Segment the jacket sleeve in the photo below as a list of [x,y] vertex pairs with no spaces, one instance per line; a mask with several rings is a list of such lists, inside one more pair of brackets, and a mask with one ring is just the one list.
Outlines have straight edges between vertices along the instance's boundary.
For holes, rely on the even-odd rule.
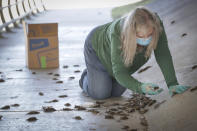
[[142,93],[141,88],[141,84],[143,84],[131,76],[130,72],[130,68],[125,67],[123,62],[123,58],[121,54],[120,44],[120,40],[119,36],[114,33],[114,34],[111,35],[111,54],[112,70],[115,78],[118,82],[118,83],[124,87],[129,89],[133,91],[138,93]]
[[166,83],[168,87],[174,85],[178,85],[178,82],[176,77],[174,68],[171,54],[168,46],[168,42],[167,38],[163,24],[162,20],[161,23],[161,25],[163,29],[161,34],[160,35],[158,42],[157,48],[154,51],[155,57],[158,64],[160,68],[165,79]]

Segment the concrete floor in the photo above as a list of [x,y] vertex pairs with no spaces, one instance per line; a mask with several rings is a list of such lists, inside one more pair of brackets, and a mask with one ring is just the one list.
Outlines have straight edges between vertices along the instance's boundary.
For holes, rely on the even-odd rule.
[[[115,116],[114,120],[105,119],[105,111],[112,107],[112,103],[123,103],[130,97],[131,91],[127,90],[122,97],[104,100],[107,106],[103,106],[98,109],[100,113],[95,115],[90,112],[73,110],[72,111],[62,111],[65,103],[70,103],[72,110],[77,105],[82,105],[88,108],[96,102],[86,96],[81,90],[78,84],[80,73],[73,72],[77,70],[82,71],[85,67],[83,56],[83,46],[85,38],[89,31],[94,27],[98,25],[103,24],[112,20],[110,16],[111,8],[105,8],[101,9],[89,9],[67,10],[51,10],[42,13],[31,19],[36,22],[59,22],[59,38],[60,60],[60,67],[57,69],[35,70],[29,70],[25,64],[25,44],[22,26],[18,29],[13,29],[13,33],[4,33],[4,38],[0,38],[0,72],[6,77],[6,81],[0,84],[0,108],[6,105],[19,104],[19,107],[12,107],[8,110],[4,110],[0,109],[0,113],[3,117],[0,121],[0,131],[6,131],[29,130],[36,131],[41,130],[64,131],[85,131],[89,130],[108,131],[120,131],[124,125],[128,125],[132,129],[156,131],[197,131],[197,91],[192,92],[188,91],[181,95],[177,95],[172,98],[169,95],[164,79],[158,66],[155,62],[154,55],[144,67],[151,65],[153,67],[140,74],[136,72],[133,76],[139,80],[145,82],[152,82],[160,85],[165,91],[159,95],[152,97],[152,99],[156,99],[158,102],[166,100],[160,107],[156,109],[149,107],[149,111],[144,115],[142,115],[137,112],[129,114],[129,120],[120,120],[120,116]],[[170,50],[173,57],[176,73],[179,83],[185,85],[189,85],[193,87],[197,85],[197,69],[192,70],[192,66],[197,64],[197,55],[196,51],[197,47],[196,40],[197,26],[196,11],[195,7],[197,3],[195,0],[184,0],[178,3],[177,0],[159,0],[147,6],[162,16],[168,37]],[[43,112],[42,106],[53,106],[57,111],[50,113]],[[140,125],[140,118],[141,116],[145,116],[148,122],[148,127]],[[29,116],[25,114],[32,110],[39,111],[40,114]],[[38,120],[34,122],[29,122],[25,120],[35,115]],[[57,78],[63,81],[63,84],[57,84],[52,78]],[[60,74],[60,76],[48,75],[50,72]],[[79,115],[83,120],[75,120],[74,117]],[[55,99],[59,102],[51,103],[45,103]],[[66,95],[69,97],[60,98],[59,95]],[[44,92],[43,96],[39,96],[39,92]],[[184,33],[188,34],[184,37],[180,37]],[[63,68],[64,65],[68,65],[68,68]],[[69,79],[73,75],[75,79]],[[31,73],[36,71],[36,75]],[[175,23],[171,24],[172,19]],[[15,71],[21,69],[23,71]],[[79,65],[77,67],[73,65]]]

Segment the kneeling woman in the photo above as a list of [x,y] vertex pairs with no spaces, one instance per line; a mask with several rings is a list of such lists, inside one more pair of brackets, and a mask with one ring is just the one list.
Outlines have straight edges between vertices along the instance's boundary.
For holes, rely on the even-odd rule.
[[174,69],[171,55],[168,46],[167,38],[164,29],[163,24],[158,15],[145,8],[137,8],[131,13],[127,16],[123,18],[118,19],[106,24],[97,27],[92,30],[87,37],[85,43],[84,47],[84,51],[85,61],[87,69],[84,70],[79,81],[80,86],[84,92],[94,99],[105,99],[111,97],[119,97],[128,89],[141,94],[155,95],[161,93],[164,89],[153,90],[157,85],[150,83],[143,83],[137,80],[130,75],[136,71],[147,62],[153,50],[155,55],[156,60],[163,74],[168,87],[170,95],[173,95],[173,93],[182,93],[188,89],[188,86],[182,86],[178,84]]

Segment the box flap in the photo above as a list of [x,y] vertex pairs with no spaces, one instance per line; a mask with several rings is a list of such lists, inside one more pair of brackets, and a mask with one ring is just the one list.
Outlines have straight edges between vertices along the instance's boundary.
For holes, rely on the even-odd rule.
[[57,36],[58,34],[58,24],[56,23],[40,23],[38,24],[28,24],[28,37],[42,37],[53,36]]
[[28,44],[27,46],[28,42],[28,40],[27,31],[28,33],[26,23],[23,19],[22,23],[25,37],[26,44],[25,45],[26,52],[24,53],[26,53],[25,57],[26,61],[26,65],[29,65],[28,60],[28,56],[29,58],[28,53]]

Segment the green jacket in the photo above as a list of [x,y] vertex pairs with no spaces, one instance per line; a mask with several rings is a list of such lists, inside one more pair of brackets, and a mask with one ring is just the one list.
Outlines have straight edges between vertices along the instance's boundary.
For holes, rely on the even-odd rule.
[[[121,25],[123,21],[123,17],[122,19],[118,19],[111,22],[98,27],[96,31],[94,33],[92,39],[91,37],[93,49],[95,50],[96,54],[110,75],[116,79],[120,85],[127,88],[139,93],[142,93],[141,88],[140,88],[142,83],[137,80],[130,75],[134,73],[135,72],[143,65],[149,60],[145,58],[145,53],[146,49],[145,49],[140,53],[136,53],[132,66],[126,68],[123,62],[123,57],[121,54],[121,48],[120,50],[121,44],[120,37],[121,29]],[[161,23],[163,30],[163,31],[160,35],[158,43],[156,50],[154,50],[155,57],[158,64],[163,74],[168,87],[172,85],[176,85],[178,84],[174,69],[171,55],[168,47],[168,43],[167,39],[163,25],[162,21]]]

